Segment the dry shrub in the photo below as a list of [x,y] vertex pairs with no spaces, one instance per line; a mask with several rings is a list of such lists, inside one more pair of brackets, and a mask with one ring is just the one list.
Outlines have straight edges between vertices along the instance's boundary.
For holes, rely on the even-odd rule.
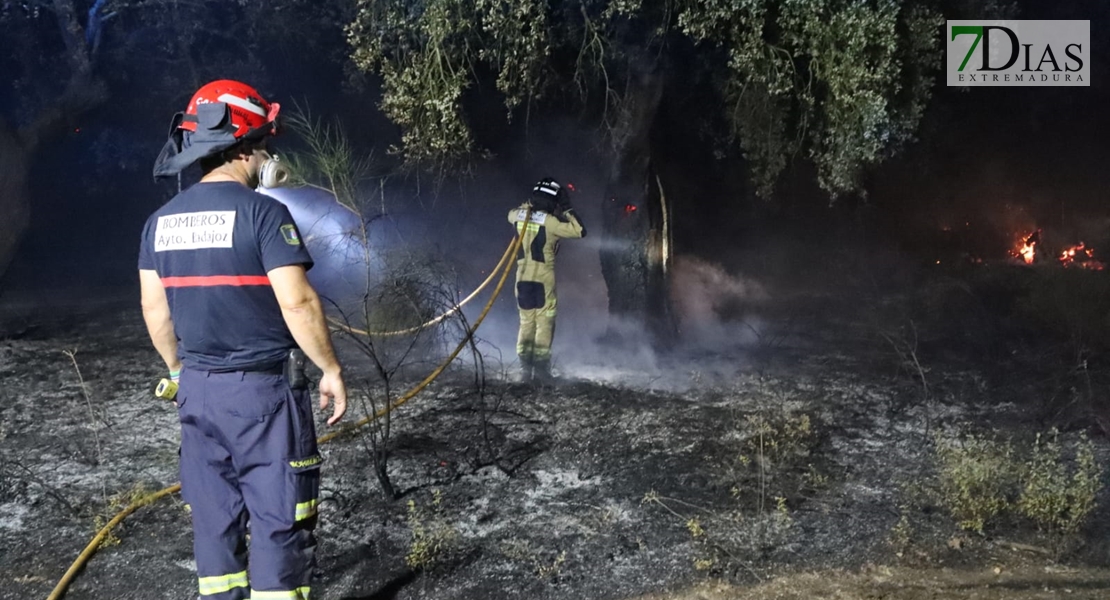
[[426,570],[446,562],[458,547],[458,532],[446,519],[443,509],[441,491],[433,489],[431,502],[424,506],[419,505],[413,500],[409,501],[407,507],[408,512],[407,521],[411,531],[411,541],[405,560],[409,567],[420,570]]
[[661,496],[653,491],[645,495],[641,504],[659,506],[684,525],[696,552],[693,562],[694,570],[717,576],[730,576],[746,570],[751,572],[750,560],[784,550],[798,533],[790,504],[801,497],[803,488],[815,486],[828,480],[810,464],[821,439],[809,414],[777,409],[768,409],[744,416],[737,421],[743,436],[721,475],[724,483],[729,486],[731,499],[723,506],[700,506],[680,499]]

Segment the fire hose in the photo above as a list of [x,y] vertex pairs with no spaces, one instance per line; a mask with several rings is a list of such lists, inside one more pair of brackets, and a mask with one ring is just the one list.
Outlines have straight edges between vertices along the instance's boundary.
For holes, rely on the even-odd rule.
[[515,251],[510,245],[490,274],[473,292],[453,307],[440,315],[422,324],[401,330],[391,331],[370,332],[352,327],[329,316],[328,321],[337,327],[349,333],[367,336],[399,336],[418,332],[428,327],[436,325],[458,311],[481,292],[495,277],[507,260],[512,256]]
[[[514,255],[521,245],[522,235],[516,235],[498,264],[501,276],[493,293],[472,326],[468,328],[465,336],[449,356],[423,380],[409,391],[375,413],[345,427],[317,438],[317,444],[323,444],[366,425],[387,414],[402,405],[415,396],[437,378],[462,351],[471,340],[498,297],[513,266],[512,261],[505,265],[507,257]],[[182,484],[177,483],[132,502],[111,519],[104,527],[100,529],[63,576],[46,600],[59,600],[79,571],[95,553],[114,527],[135,511],[164,497],[179,492]],[[499,270],[495,268],[487,280],[481,287],[485,286]],[[452,310],[457,310],[461,305]]]

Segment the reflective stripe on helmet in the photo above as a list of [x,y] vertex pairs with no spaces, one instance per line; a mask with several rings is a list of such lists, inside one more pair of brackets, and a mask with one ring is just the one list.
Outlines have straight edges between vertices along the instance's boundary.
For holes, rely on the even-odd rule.
[[242,108],[263,117],[268,117],[267,111],[262,107],[249,101],[248,99],[239,97],[228,93],[223,93],[217,99],[218,101]]
[[553,196],[557,196],[560,188],[558,184],[553,182],[541,182],[533,188],[533,192],[542,192]]
[[260,138],[264,136],[277,134],[277,120],[280,104],[266,101],[253,87],[234,80],[218,80],[209,83],[199,89],[193,96],[185,110],[182,121],[179,125],[181,129],[192,132],[197,132],[197,115],[199,106],[209,104],[224,104],[231,110],[228,124],[232,137],[237,140],[247,136]]

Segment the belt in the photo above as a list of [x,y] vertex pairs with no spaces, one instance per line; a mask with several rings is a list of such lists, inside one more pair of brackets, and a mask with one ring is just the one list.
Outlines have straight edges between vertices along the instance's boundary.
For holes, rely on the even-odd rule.
[[241,372],[246,373],[253,373],[269,375],[284,375],[284,363],[277,363],[272,365],[261,365],[238,369],[208,369],[207,372],[212,373],[237,373]]
[[269,375],[284,375],[284,366],[279,364],[279,365],[267,368],[257,369],[253,369],[245,372],[264,374]]

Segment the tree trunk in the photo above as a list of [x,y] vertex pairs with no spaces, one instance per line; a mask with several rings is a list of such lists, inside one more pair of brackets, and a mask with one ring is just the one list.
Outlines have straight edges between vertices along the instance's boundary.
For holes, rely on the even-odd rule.
[[633,67],[617,121],[612,132],[612,157],[602,210],[602,243],[600,253],[602,273],[608,288],[610,321],[606,338],[611,342],[619,342],[643,330],[657,348],[674,339],[676,330],[670,304],[667,283],[670,241],[669,223],[670,215],[660,181],[651,163],[651,129],[658,114],[665,74],[657,66],[644,64]]
[[9,267],[16,250],[30,223],[30,205],[27,179],[29,163],[27,153],[16,132],[4,121],[0,119],[0,280]]
[[30,223],[31,203],[28,174],[31,163],[40,147],[63,133],[81,116],[106,102],[108,95],[107,85],[93,74],[92,61],[86,43],[84,30],[78,22],[76,9],[72,0],[53,0],[52,5],[66,49],[66,58],[70,68],[69,79],[65,89],[57,99],[48,105],[29,123],[18,130],[0,118],[0,281],[3,278]]

